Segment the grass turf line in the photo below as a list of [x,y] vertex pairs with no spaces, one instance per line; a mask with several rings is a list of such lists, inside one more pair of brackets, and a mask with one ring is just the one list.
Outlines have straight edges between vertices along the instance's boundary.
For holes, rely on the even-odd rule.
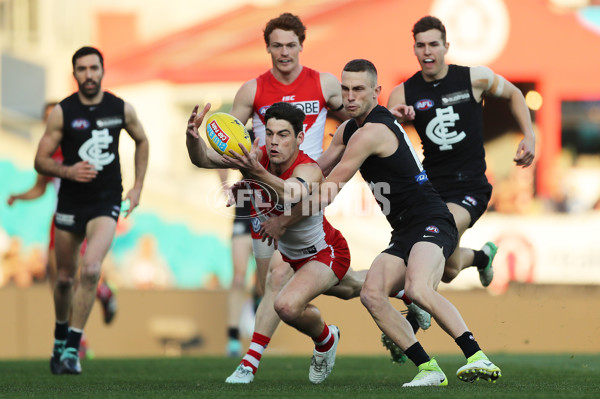
[[489,357],[502,369],[503,377],[495,384],[479,381],[472,384],[461,382],[455,376],[456,370],[465,363],[460,356],[440,356],[436,358],[449,379],[449,387],[402,389],[402,383],[410,381],[417,371],[413,364],[394,365],[385,357],[360,357],[340,356],[336,361],[334,371],[324,383],[315,386],[308,381],[309,356],[297,357],[264,356],[254,382],[248,385],[230,385],[223,382],[236,367],[238,360],[218,357],[149,358],[145,359],[96,359],[82,362],[83,374],[79,376],[55,376],[50,374],[48,360],[12,361],[0,361],[0,398],[42,397],[47,398],[204,398],[282,398],[397,398],[405,394],[412,399],[427,398],[445,398],[477,399],[486,398],[600,398],[600,355],[515,355],[497,354]]

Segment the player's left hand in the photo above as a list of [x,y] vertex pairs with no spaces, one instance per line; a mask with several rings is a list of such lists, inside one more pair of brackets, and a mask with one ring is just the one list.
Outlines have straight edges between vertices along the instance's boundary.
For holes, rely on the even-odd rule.
[[139,204],[139,201],[141,193],[141,189],[136,188],[132,188],[127,194],[125,198],[125,200],[129,200],[129,207],[125,212],[125,217],[126,219]]
[[262,236],[262,241],[268,240],[268,244],[271,245],[272,242],[276,250],[277,248],[277,244],[279,239],[285,232],[287,228],[281,223],[280,217],[274,216],[261,223],[261,228],[260,233]]
[[528,167],[532,164],[535,157],[535,142],[533,139],[523,138],[519,144],[516,154],[515,158],[513,160],[517,166],[520,166],[524,168]]
[[242,145],[238,144],[243,154],[243,156],[232,150],[229,151],[230,156],[222,155],[222,160],[231,167],[241,170],[246,175],[255,175],[264,169],[258,160],[260,151],[259,146],[259,138],[256,138],[254,143],[250,152]]

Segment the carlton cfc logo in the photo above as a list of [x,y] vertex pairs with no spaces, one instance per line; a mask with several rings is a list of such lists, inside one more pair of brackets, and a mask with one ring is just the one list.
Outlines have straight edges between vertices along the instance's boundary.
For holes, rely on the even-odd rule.
[[417,101],[414,106],[417,110],[424,111],[429,109],[433,107],[434,105],[434,101],[430,99],[422,99],[418,101]]

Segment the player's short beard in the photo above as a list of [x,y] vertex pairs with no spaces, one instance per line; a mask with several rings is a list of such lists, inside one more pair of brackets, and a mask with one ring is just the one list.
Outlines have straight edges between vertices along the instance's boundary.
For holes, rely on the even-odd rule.
[[[97,82],[96,82],[92,80],[87,80],[82,83],[78,83],[79,91],[84,97],[88,99],[92,99],[100,92],[101,88],[101,80]],[[91,81],[96,84],[96,89],[92,92],[85,88],[85,84],[89,81]]]

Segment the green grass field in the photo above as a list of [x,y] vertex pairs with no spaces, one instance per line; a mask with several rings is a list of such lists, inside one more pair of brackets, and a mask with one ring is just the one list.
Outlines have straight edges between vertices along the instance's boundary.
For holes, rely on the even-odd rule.
[[210,357],[157,358],[139,359],[96,359],[83,361],[83,374],[79,376],[54,376],[49,373],[48,360],[14,361],[0,361],[0,397],[12,398],[33,397],[56,398],[237,398],[396,398],[405,396],[412,398],[478,398],[600,398],[600,355],[502,355],[491,355],[492,360],[501,367],[503,376],[496,384],[481,381],[471,384],[459,381],[455,376],[456,370],[463,365],[464,359],[458,356],[438,356],[437,360],[449,378],[449,386],[440,388],[401,388],[402,383],[410,381],[417,371],[413,364],[394,365],[386,357],[338,357],[334,371],[324,383],[316,386],[308,381],[309,357],[292,357],[266,356],[253,383],[243,386],[234,386],[224,383],[224,379],[233,371],[239,361],[233,359]]

